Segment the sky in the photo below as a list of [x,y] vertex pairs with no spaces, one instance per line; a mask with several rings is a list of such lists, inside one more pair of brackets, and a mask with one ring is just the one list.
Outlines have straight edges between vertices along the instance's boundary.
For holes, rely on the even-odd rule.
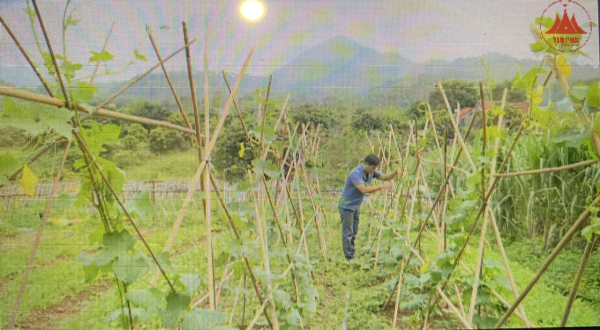
[[[519,58],[535,58],[528,45],[534,41],[529,25],[550,6],[548,13],[562,11],[560,4],[566,4],[577,15],[578,23],[588,22],[581,8],[585,8],[594,23],[598,23],[598,0],[579,0],[580,7],[568,0],[561,0],[559,4],[549,0],[332,0],[262,0],[268,8],[264,18],[256,23],[249,23],[241,18],[238,11],[239,0],[139,0],[73,0],[67,10],[77,22],[75,26],[69,26],[66,33],[66,46],[70,59],[84,64],[84,70],[91,72],[93,64],[88,61],[92,51],[100,52],[113,20],[115,25],[106,50],[115,57],[105,66],[113,72],[120,70],[133,59],[135,50],[144,55],[148,61],[136,61],[122,74],[113,77],[124,79],[143,72],[156,63],[157,59],[146,32],[146,25],[150,28],[164,58],[183,45],[182,20],[187,22],[190,38],[196,38],[192,51],[194,67],[202,71],[204,46],[208,31],[209,69],[238,72],[251,47],[257,47],[247,73],[264,75],[289,62],[304,50],[338,36],[343,36],[383,53],[395,52],[417,63],[423,63],[432,60],[451,60],[462,57],[477,57],[486,53],[495,52]],[[25,9],[27,0],[0,0],[0,13],[37,64],[42,63]],[[61,22],[67,0],[37,0],[55,52],[61,54]],[[0,70],[10,66],[27,65],[22,56],[4,29],[0,28]],[[591,58],[578,58],[579,63],[598,65],[598,31],[596,26],[583,49]],[[170,70],[185,70],[185,57],[182,53],[166,63]],[[35,26],[43,43],[41,31],[37,22]]]

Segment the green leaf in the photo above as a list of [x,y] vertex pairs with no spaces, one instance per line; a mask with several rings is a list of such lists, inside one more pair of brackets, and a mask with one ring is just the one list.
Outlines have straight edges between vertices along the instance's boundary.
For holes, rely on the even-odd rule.
[[159,290],[155,288],[143,290],[136,290],[128,291],[126,295],[126,299],[136,306],[145,308],[147,310],[152,313],[158,313],[163,306],[164,293]]
[[512,289],[512,288],[508,279],[505,275],[499,275],[494,278],[495,282],[500,284],[504,288],[507,290],[511,291]]
[[73,18],[70,14],[66,21],[65,26],[73,25],[75,26],[79,20],[77,19],[73,19]]
[[285,310],[289,310],[291,308],[292,304],[290,295],[286,291],[277,289],[272,291],[273,297],[276,303],[282,306]]
[[77,87],[71,89],[72,96],[74,101],[79,103],[83,103],[88,102],[92,100],[94,95],[98,90],[98,88],[92,85],[90,85],[86,82],[80,81],[82,82],[77,82]]
[[105,232],[105,230],[104,226],[100,225],[99,224],[96,228],[96,230],[89,235],[89,239],[90,245],[94,245],[97,243],[101,243],[103,239],[103,236]]
[[32,135],[37,135],[45,132],[51,128],[65,137],[70,138],[72,128],[69,123],[74,113],[64,108],[56,108],[44,105],[41,105],[30,102],[18,102],[9,98],[5,98],[3,116],[0,122],[0,127],[12,127],[23,130]]
[[580,102],[585,99],[588,93],[588,86],[582,84],[578,84],[570,88],[569,92],[569,96]]
[[536,24],[540,24],[540,22],[542,26],[546,28],[550,28],[552,27],[554,23],[554,19],[550,17],[536,17],[536,21],[535,19]]
[[28,14],[28,15],[30,19],[30,20],[34,20],[36,18],[36,14],[35,10],[29,7],[23,10]]
[[537,41],[539,42],[531,43],[530,45],[530,49],[535,53],[539,52],[544,51],[546,50],[548,45],[543,41]]
[[5,153],[4,154],[0,154],[0,178],[4,177],[6,175],[10,175],[19,169],[20,165],[17,161],[11,154]]
[[232,219],[235,226],[238,231],[243,231],[247,229],[249,224],[247,218],[238,216],[237,214],[232,214]]
[[280,174],[280,172],[278,166],[273,163],[274,162],[259,159],[255,159],[251,162],[255,172],[262,174],[265,174],[272,178],[278,178]]
[[126,207],[129,212],[133,214],[137,214],[143,220],[156,212],[157,208],[151,201],[150,194],[148,190],[144,190],[137,198],[130,200],[126,203]]
[[586,99],[588,107],[591,107],[600,108],[600,85],[597,83],[599,82],[595,82],[589,86],[588,91],[586,97]]
[[200,286],[201,282],[200,275],[198,274],[181,274],[180,280],[184,285],[186,289],[186,293],[191,296],[191,295],[197,291]]
[[164,269],[167,269],[171,268],[171,264],[168,252],[162,252],[158,254],[157,253],[156,257],[158,261]]
[[[106,323],[111,323],[116,320],[120,318],[119,323],[128,325],[127,326],[129,329],[129,313],[127,309],[118,309],[109,315],[105,320]],[[144,310],[139,308],[131,308],[131,314],[134,324],[136,319],[143,323],[147,322],[151,316]]]
[[163,327],[175,327],[183,313],[188,310],[188,307],[191,299],[190,296],[172,292],[166,298],[167,302],[167,306],[164,314],[163,323]]
[[161,24],[160,29],[169,29],[171,28],[167,25],[162,25]]
[[589,242],[591,242],[594,234],[599,235],[600,235],[600,218],[595,217],[591,219],[591,224],[582,229],[582,234],[586,239]]
[[100,53],[92,51],[90,52],[94,55],[90,57],[89,62],[91,62],[108,61],[113,60],[113,55],[108,52],[105,50],[101,51]]
[[112,266],[116,276],[126,284],[130,284],[134,282],[141,272],[149,268],[147,263],[145,262],[144,258],[127,253],[119,255],[117,262]]
[[93,282],[97,277],[99,273],[99,268],[95,263],[88,266],[84,266],[83,268],[84,272],[84,280],[89,283],[89,282]]
[[477,314],[476,314],[474,315],[473,316],[473,325],[477,324],[479,327],[477,328],[486,329],[490,329],[495,328],[496,323],[500,320],[499,319],[487,316],[481,316]]
[[115,232],[105,233],[103,236],[103,240],[104,252],[110,256],[114,257],[118,257],[128,255],[128,251],[135,245],[135,239],[130,235],[128,231],[124,230],[120,232]]
[[139,60],[146,61],[147,61],[146,57],[143,55],[139,53],[137,49],[135,49],[135,58]]
[[96,263],[96,259],[95,257],[84,252],[80,252],[77,256],[77,260],[81,262],[83,266],[84,274],[84,278],[86,282],[91,282],[97,277],[99,272],[99,268]]
[[235,263],[234,261],[233,268],[234,276],[239,278],[239,277],[243,275],[244,273],[245,266],[242,261],[236,261]]
[[291,308],[291,309],[287,311],[284,315],[284,319],[288,325],[299,326],[300,326],[302,319],[302,318],[297,308]]
[[184,312],[183,315],[184,319],[181,324],[181,330],[221,330],[236,329],[225,326],[227,322],[227,315],[221,312],[204,309],[195,309],[191,312]]

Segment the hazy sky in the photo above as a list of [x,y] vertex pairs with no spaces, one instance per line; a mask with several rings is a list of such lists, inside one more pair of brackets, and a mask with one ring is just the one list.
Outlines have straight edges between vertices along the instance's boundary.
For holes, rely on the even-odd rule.
[[[460,57],[480,56],[485,53],[496,52],[519,58],[535,58],[528,48],[533,39],[529,26],[554,1],[548,0],[350,0],[331,1],[311,0],[263,0],[267,7],[267,14],[259,23],[249,23],[241,19],[238,13],[238,0],[223,1],[173,0],[152,1],[148,0],[73,0],[69,8],[78,23],[67,30],[67,49],[71,58],[91,67],[88,61],[92,51],[100,51],[112,22],[117,21],[107,48],[115,57],[108,67],[116,71],[133,58],[134,48],[147,57],[149,62],[138,62],[119,78],[132,77],[158,62],[146,33],[146,24],[151,27],[164,57],[183,45],[181,21],[187,21],[190,36],[198,39],[193,47],[194,66],[201,69],[206,27],[208,21],[210,70],[238,71],[252,45],[257,45],[249,73],[268,74],[278,66],[288,62],[301,52],[314,45],[340,35],[382,52],[395,52],[418,63],[434,59],[451,60]],[[0,0],[0,12],[37,63],[42,61],[34,42],[28,17],[24,10],[28,4],[25,0]],[[61,22],[66,0],[38,0],[45,24],[52,35],[51,40],[55,52],[61,53]],[[0,27],[0,68],[26,63],[5,30]],[[590,59],[579,58],[580,62],[598,65],[598,32],[595,28],[583,50],[590,55]],[[579,0],[594,22],[598,21],[598,0]],[[185,68],[184,56],[180,55],[168,62],[168,66]],[[583,23],[589,21],[578,14],[578,22]],[[558,5],[552,11],[563,11]]]

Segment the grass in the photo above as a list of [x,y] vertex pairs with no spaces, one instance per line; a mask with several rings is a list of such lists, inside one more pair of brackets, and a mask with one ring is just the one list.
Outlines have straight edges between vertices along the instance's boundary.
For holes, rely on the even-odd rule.
[[[119,298],[112,275],[106,274],[91,283],[85,283],[82,266],[74,257],[82,250],[89,249],[88,236],[98,225],[99,220],[93,217],[74,226],[63,226],[60,221],[50,222],[45,230],[41,246],[23,298],[19,318],[23,322],[44,322],[57,329],[111,329],[120,327],[118,322],[106,323],[106,318],[120,307]],[[377,206],[369,210],[365,210],[357,242],[358,254],[356,261],[348,263],[343,257],[339,240],[339,220],[334,208],[325,207],[331,211],[328,218],[331,240],[327,237],[328,259],[327,269],[321,253],[314,223],[307,232],[315,286],[319,295],[317,312],[308,323],[312,329],[338,329],[345,319],[348,329],[382,329],[391,327],[393,303],[386,309],[381,308],[396,284],[397,265],[391,268],[380,267],[373,269],[371,252],[366,252],[369,223],[378,224]],[[201,289],[191,297],[194,302],[206,293],[206,263],[205,248],[200,241],[204,236],[204,226],[197,205],[189,210],[174,246],[169,273],[201,273]],[[0,324],[5,324],[12,308],[31,249],[34,233],[15,232],[9,235],[4,232],[0,252],[4,261],[0,266],[0,290],[3,298],[0,303]],[[528,318],[537,326],[558,326],[567,298],[543,281],[536,285],[530,294],[523,302]],[[165,212],[158,210],[153,219],[139,222],[154,251],[160,251],[167,239],[179,205],[173,210],[168,201],[163,201]],[[600,324],[600,319],[595,309],[584,301],[576,300],[568,326],[590,326]],[[6,210],[4,221],[36,230],[39,226],[39,220],[32,220],[42,203],[19,210]],[[517,260],[510,263],[518,287],[523,288],[533,276],[535,268]],[[215,257],[232,243],[232,236],[223,223],[215,219]],[[239,281],[229,281],[224,289],[219,308],[229,316]],[[401,328],[418,328],[423,316],[418,309],[402,309],[400,314]],[[434,315],[431,321],[434,326],[443,328],[460,326],[452,315]],[[246,326],[259,304],[248,282],[246,289],[249,295],[247,301]],[[425,256],[426,262],[431,262],[437,245],[430,237],[424,237],[422,245],[429,257]],[[146,272],[130,289],[148,287],[154,272]],[[465,259],[468,264],[475,259],[478,239],[472,239]],[[139,329],[152,329],[160,327],[160,320],[154,318]],[[86,210],[76,210],[66,214],[66,218],[81,219]],[[492,247],[486,250],[486,259],[501,260]],[[233,324],[238,327],[241,322],[241,305],[238,304]],[[403,306],[415,298],[416,294],[403,292]],[[508,326],[523,326],[519,319],[512,317]],[[167,291],[166,283],[160,277],[157,288]],[[501,292],[508,301],[513,301],[512,293]],[[224,268],[218,267],[216,277],[221,278]],[[281,272],[284,266],[272,265],[276,272]],[[305,214],[312,214],[307,202]],[[374,239],[377,228],[373,227],[372,234]],[[138,241],[138,249],[144,249]],[[323,203],[334,203],[326,199]],[[175,200],[176,205],[182,200]]]

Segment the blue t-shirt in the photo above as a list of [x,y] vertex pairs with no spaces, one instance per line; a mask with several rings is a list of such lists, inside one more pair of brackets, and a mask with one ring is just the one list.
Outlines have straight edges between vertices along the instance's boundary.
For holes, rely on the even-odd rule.
[[373,179],[382,176],[382,173],[377,170],[367,176],[364,170],[364,164],[353,169],[350,173],[346,181],[338,206],[343,209],[355,211],[355,210],[359,209],[364,197],[364,195],[356,186],[361,185],[369,186]]

